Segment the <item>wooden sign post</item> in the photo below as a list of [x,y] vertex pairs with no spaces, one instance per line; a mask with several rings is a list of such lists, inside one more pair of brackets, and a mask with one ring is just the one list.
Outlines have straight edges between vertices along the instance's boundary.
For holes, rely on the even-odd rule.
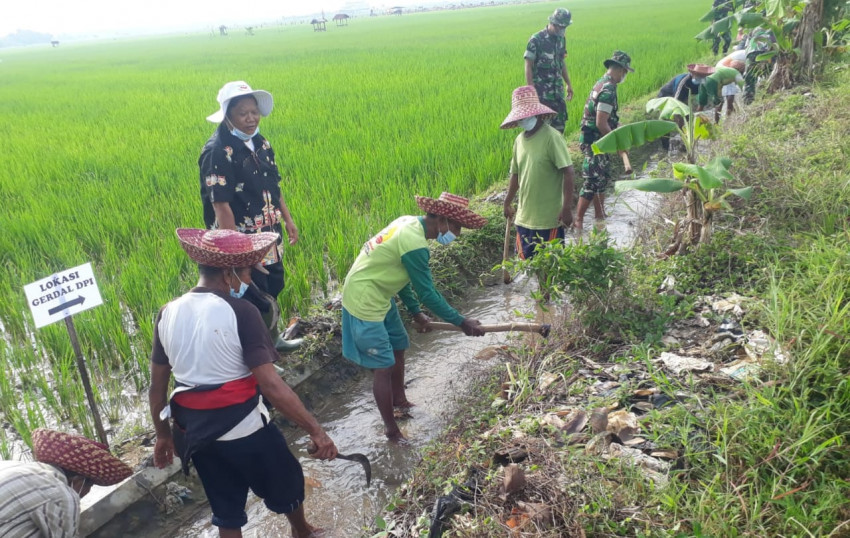
[[75,314],[102,304],[102,299],[95,280],[91,264],[89,263],[59,272],[25,286],[24,290],[32,313],[36,328],[40,328],[60,320],[64,319],[69,336],[76,358],[78,368],[93,416],[98,437],[101,443],[108,445],[107,439],[96,403],[72,318]]

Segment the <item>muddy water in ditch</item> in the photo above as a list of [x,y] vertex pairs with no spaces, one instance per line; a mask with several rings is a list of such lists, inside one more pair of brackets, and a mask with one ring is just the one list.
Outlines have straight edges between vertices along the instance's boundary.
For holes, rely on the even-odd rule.
[[[308,439],[302,432],[286,425],[282,427],[292,450],[302,463],[307,481],[306,511],[310,522],[327,530],[327,537],[360,537],[420,459],[419,450],[439,434],[459,409],[454,396],[476,390],[478,375],[492,367],[497,359],[482,361],[473,358],[485,346],[504,343],[511,337],[504,333],[487,335],[481,338],[468,338],[459,333],[436,331],[428,334],[411,334],[411,346],[407,355],[408,398],[418,405],[411,410],[411,417],[400,422],[403,432],[412,444],[407,448],[386,443],[383,436],[383,426],[374,403],[371,388],[371,376],[341,359],[299,386],[298,391],[342,452],[359,452],[369,456],[372,468],[372,485],[366,488],[363,468],[355,463],[341,461],[319,462],[308,457],[306,451]],[[126,512],[97,536],[106,536],[118,524],[123,536],[134,537],[170,536],[176,538],[218,535],[216,529],[210,525],[210,510],[202,503],[203,493],[199,483],[189,482],[197,499],[166,521],[156,515],[156,505],[138,504]],[[546,322],[546,314],[537,310],[529,297],[536,284],[520,276],[512,285],[488,287],[463,306],[462,312],[487,324],[519,319],[518,314],[530,314],[540,322]],[[656,197],[633,191],[626,196],[612,197],[606,202],[608,217],[605,225],[619,246],[627,246],[632,240],[639,220],[651,216],[656,204]],[[243,529],[244,536],[269,537],[291,536],[285,518],[269,512],[259,498],[249,495],[247,510],[249,522]]]

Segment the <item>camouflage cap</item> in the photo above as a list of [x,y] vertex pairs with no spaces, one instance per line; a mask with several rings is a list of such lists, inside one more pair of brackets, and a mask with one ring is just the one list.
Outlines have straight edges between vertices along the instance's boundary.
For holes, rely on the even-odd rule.
[[630,72],[636,71],[630,66],[631,58],[627,53],[617,50],[613,53],[611,58],[604,61],[604,65],[607,69],[611,64],[615,64],[625,69]]
[[564,8],[557,8],[549,18],[549,22],[555,25],[566,27],[571,25],[571,15],[570,11]]

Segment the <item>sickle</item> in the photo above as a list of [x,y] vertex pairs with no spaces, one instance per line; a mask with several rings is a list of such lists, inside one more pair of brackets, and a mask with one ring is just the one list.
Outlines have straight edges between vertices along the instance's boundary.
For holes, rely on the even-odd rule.
[[[344,454],[338,453],[336,457],[340,459],[346,460],[359,463],[363,466],[366,478],[366,486],[369,487],[371,480],[371,466],[370,462],[366,456],[360,453]],[[308,454],[315,454],[318,449],[311,441],[307,449]]]

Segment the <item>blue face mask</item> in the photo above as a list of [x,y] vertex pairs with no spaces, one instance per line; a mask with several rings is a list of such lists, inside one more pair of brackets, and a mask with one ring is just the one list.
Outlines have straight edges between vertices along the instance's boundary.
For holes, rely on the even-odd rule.
[[449,229],[446,233],[439,232],[436,240],[439,244],[443,245],[447,245],[456,239],[455,234]]
[[235,271],[233,271],[234,275],[240,283],[240,287],[238,292],[233,290],[232,288],[229,289],[230,295],[234,298],[241,299],[247,291],[249,286],[245,283],[241,281]]
[[239,130],[234,127],[230,132],[233,136],[245,142],[249,141],[255,136],[259,134],[259,127],[258,125],[253,135],[249,135]]

